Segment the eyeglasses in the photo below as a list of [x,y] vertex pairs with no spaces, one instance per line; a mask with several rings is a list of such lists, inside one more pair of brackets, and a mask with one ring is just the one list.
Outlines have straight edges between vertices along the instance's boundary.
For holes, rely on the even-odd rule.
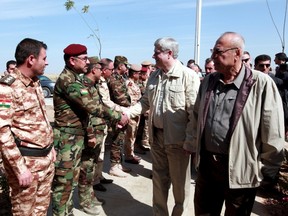
[[264,68],[264,65],[266,68],[270,67],[270,64],[260,64],[257,66]]
[[89,61],[88,60],[88,57],[86,57],[80,58],[82,57],[75,56],[75,58],[79,59],[85,62]]
[[104,68],[106,69],[112,71],[110,72],[114,71],[114,68],[109,69],[111,68]]
[[226,52],[231,50],[238,49],[237,47],[232,47],[234,48],[229,48],[225,50],[221,50],[217,48],[214,48],[210,50],[213,56],[214,55],[220,55]]
[[251,58],[246,58],[248,59],[242,59],[242,63],[243,62],[247,63],[250,59]]
[[205,71],[208,71],[209,69],[209,71],[214,69],[211,67],[207,67],[206,66]]

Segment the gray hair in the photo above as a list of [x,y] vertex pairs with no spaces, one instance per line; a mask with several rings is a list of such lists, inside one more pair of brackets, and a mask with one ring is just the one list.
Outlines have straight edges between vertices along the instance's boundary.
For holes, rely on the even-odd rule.
[[162,37],[164,38],[160,38],[155,41],[154,46],[158,48],[162,51],[164,52],[169,50],[173,52],[173,58],[177,59],[179,50],[179,46],[178,42],[174,39],[169,37]]

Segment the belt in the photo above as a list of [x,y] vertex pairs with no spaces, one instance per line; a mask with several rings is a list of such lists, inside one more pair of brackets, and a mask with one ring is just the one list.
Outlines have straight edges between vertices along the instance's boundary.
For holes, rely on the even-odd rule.
[[15,142],[22,156],[28,156],[43,157],[47,156],[50,152],[53,146],[53,144],[50,145],[50,146],[43,148],[32,148],[24,146],[21,146],[21,141],[18,137],[14,136],[15,140]]
[[41,148],[31,148],[23,146],[18,146],[18,148],[20,151],[22,156],[30,156],[39,157],[43,157],[47,156],[50,152],[53,146],[53,144],[51,144],[51,145],[45,148],[39,149]]

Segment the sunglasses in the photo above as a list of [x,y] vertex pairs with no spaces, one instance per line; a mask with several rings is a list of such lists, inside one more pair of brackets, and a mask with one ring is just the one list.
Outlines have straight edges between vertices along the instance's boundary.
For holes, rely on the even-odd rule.
[[236,47],[232,47],[234,48],[229,48],[225,50],[221,50],[217,48],[210,49],[210,50],[213,56],[214,55],[221,55],[226,52],[232,50],[239,49]]
[[246,58],[248,59],[242,59],[242,63],[243,62],[247,63],[250,59],[251,58]]
[[270,67],[270,64],[259,64],[258,66],[263,68],[265,65],[266,68]]

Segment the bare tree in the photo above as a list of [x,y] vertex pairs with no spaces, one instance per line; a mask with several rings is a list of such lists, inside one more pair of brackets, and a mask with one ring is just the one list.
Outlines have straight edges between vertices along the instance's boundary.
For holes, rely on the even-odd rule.
[[[74,9],[80,16],[83,21],[90,30],[93,33],[91,34],[90,34],[88,38],[93,37],[96,41],[96,45],[99,52],[99,57],[101,60],[102,46],[99,33],[99,28],[98,28],[95,30],[91,27],[83,15],[83,14],[87,14],[91,15],[94,20],[95,20],[91,13],[89,13],[89,6],[87,5],[83,6],[82,10],[82,14],[75,6],[75,2],[71,0],[67,0],[64,5],[67,11]],[[98,31],[98,34],[95,32]]]

